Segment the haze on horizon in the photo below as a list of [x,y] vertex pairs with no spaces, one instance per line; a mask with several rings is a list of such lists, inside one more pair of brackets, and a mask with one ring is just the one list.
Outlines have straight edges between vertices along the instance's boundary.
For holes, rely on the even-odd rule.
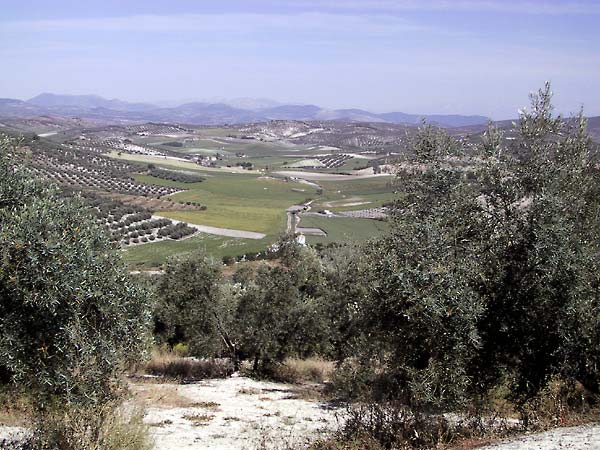
[[0,71],[0,97],[27,99],[43,92],[66,94],[95,94],[110,98],[147,102],[246,97],[268,98],[283,102],[310,103],[331,108],[364,108],[374,112],[401,111],[410,113],[481,114],[497,119],[515,117],[517,109],[526,104],[526,94],[550,80],[556,93],[555,103],[560,113],[575,113],[583,105],[586,115],[600,115],[600,54],[596,46],[600,39],[600,1],[434,0],[300,0],[296,1],[242,0],[216,2],[140,0],[47,1],[37,0],[4,0],[0,22],[0,55],[4,70]]

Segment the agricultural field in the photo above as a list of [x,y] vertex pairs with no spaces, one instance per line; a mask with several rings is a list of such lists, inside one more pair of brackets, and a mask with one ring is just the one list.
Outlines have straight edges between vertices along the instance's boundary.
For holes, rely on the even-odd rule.
[[201,183],[184,184],[155,178],[147,175],[136,175],[135,179],[140,182],[160,184],[167,187],[182,188],[186,186],[187,190],[169,196],[175,201],[181,203],[200,202],[207,207],[206,211],[164,211],[161,215],[195,224],[259,232],[273,236],[277,236],[285,231],[285,210],[292,205],[302,203],[315,197],[317,189],[309,185],[267,177],[237,174],[222,174],[208,177]]
[[[341,216],[344,212],[380,208],[394,199],[396,187],[391,176],[371,176],[368,167],[380,159],[376,151],[369,150],[362,154],[329,145],[334,135],[378,130],[334,124],[309,125],[305,123],[276,122],[260,125],[215,128],[167,124],[108,125],[86,122],[79,128],[76,121],[64,121],[54,126],[51,119],[10,124],[13,129],[31,132],[25,149],[32,173],[72,191],[82,190],[99,213],[98,219],[106,226],[115,242],[122,246],[125,260],[133,267],[144,268],[159,267],[169,257],[201,249],[216,258],[252,256],[265,251],[291,228],[286,212],[289,207],[310,203],[312,212],[327,210],[340,217],[328,218],[306,215],[299,226],[321,228],[327,236],[307,236],[308,244],[364,240],[385,230],[385,222]],[[315,138],[319,135],[329,137],[322,142]]]
[[300,226],[304,228],[317,228],[323,230],[327,236],[306,236],[307,243],[314,245],[318,244],[345,243],[361,241],[365,241],[380,236],[387,231],[389,224],[385,221],[358,218],[340,217],[329,217],[318,215],[312,215],[304,214],[301,219]]
[[266,242],[248,239],[231,238],[201,233],[191,238],[180,241],[164,241],[146,245],[141,245],[128,248],[123,254],[124,259],[132,269],[147,269],[160,267],[168,258],[184,256],[195,251],[202,251],[214,258],[217,262],[227,255],[233,257],[250,253],[255,253],[262,252],[267,248]]
[[398,187],[396,181],[393,177],[375,177],[371,178],[325,181],[318,181],[323,190],[323,194],[313,204],[313,210],[322,210],[326,209],[335,212],[347,211],[379,207],[394,200],[398,196],[397,191]]

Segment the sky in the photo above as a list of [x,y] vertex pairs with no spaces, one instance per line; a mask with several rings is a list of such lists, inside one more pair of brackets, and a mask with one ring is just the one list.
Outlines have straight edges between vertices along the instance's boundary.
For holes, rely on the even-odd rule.
[[582,106],[587,116],[600,115],[600,0],[553,0],[225,0],[0,0],[0,97],[28,99],[42,92],[65,94],[93,94],[130,101],[180,101],[241,97],[268,98],[283,102],[313,104],[329,108],[362,108],[377,112],[480,114],[497,119],[516,118],[518,108],[528,105],[528,94],[551,80],[558,112],[566,114],[577,113]]

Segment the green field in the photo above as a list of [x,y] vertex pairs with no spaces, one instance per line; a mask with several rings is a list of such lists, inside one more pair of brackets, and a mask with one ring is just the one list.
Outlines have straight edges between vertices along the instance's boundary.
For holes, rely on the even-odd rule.
[[[260,177],[242,174],[210,176],[202,183],[185,184],[160,179],[144,175],[135,175],[136,180],[140,182],[179,187],[190,190],[169,196],[173,199],[181,202],[194,201],[207,206],[207,211],[163,211],[160,215],[196,224],[258,232],[274,236],[285,231],[286,216],[285,211],[290,206],[304,202],[309,198],[314,198],[316,191],[314,187],[294,182],[288,182],[278,179]],[[302,190],[302,192],[296,192],[291,189]]]
[[264,251],[271,242],[275,242],[267,239],[259,240],[239,239],[223,237],[206,234],[199,235],[182,241],[175,241],[169,240],[156,243],[140,245],[129,248],[123,252],[123,257],[125,261],[130,267],[139,269],[158,268],[170,257],[186,255],[192,252],[200,250],[210,255],[216,259],[220,259],[224,256],[236,256],[246,253]]
[[389,226],[388,222],[376,220],[340,217],[327,217],[308,215],[303,215],[300,224],[301,227],[314,228],[320,228],[326,232],[328,236],[306,236],[307,242],[313,245],[318,243],[327,244],[334,242],[343,243],[365,241],[372,238],[380,236],[388,230]]
[[234,157],[228,160],[227,163],[233,165],[246,162],[252,163],[256,169],[273,170],[278,170],[283,168],[290,164],[291,164],[302,159],[297,157],[277,156],[256,156],[254,157],[248,157],[242,158],[238,157]]
[[114,151],[107,154],[106,156],[116,159],[121,160],[146,164],[153,164],[160,167],[169,168],[176,170],[184,170],[200,172],[215,172],[220,173],[245,172],[239,168],[213,168],[201,166],[193,162],[175,160],[162,157],[132,154]]
[[[199,148],[217,152],[234,157],[236,152],[243,152],[249,157],[271,156],[280,154],[301,153],[315,153],[304,146],[279,142],[266,142],[255,140],[224,138],[216,136],[212,136],[202,137],[193,141],[185,141],[185,138],[154,137],[135,138],[136,143],[148,145],[163,150],[167,148],[173,151],[184,153],[191,153],[188,149]],[[167,147],[162,145],[163,143],[177,141],[184,143],[184,147]]]
[[344,211],[366,209],[379,207],[397,197],[396,190],[398,187],[394,178],[390,177],[379,177],[375,178],[370,178],[328,181],[320,181],[319,183],[323,188],[323,195],[312,205],[315,210],[326,209],[333,211]]

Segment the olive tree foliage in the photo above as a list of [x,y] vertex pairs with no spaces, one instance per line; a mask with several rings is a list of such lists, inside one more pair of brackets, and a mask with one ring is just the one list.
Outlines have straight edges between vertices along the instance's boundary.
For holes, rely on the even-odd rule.
[[424,125],[413,141],[415,158],[398,173],[400,197],[394,207],[390,234],[366,247],[367,269],[359,281],[370,286],[362,301],[353,300],[358,308],[354,319],[364,340],[356,351],[386,380],[385,394],[417,409],[456,407],[502,383],[509,383],[513,399],[521,406],[538,393],[554,375],[577,381],[598,392],[600,343],[599,279],[600,255],[600,182],[594,147],[586,134],[586,121],[581,115],[568,121],[552,115],[550,85],[531,97],[531,111],[523,111],[514,129],[514,140],[504,140],[500,131],[490,126],[480,144],[459,143],[440,130]]
[[240,344],[240,356],[254,360],[254,369],[267,368],[270,363],[281,361],[288,355],[303,356],[326,352],[329,347],[327,322],[325,312],[326,298],[322,264],[316,253],[311,249],[301,247],[292,242],[282,243],[280,264],[275,265],[261,264],[256,271],[247,271],[239,273],[235,279],[240,285],[241,290],[235,318]]
[[138,357],[144,345],[149,316],[148,299],[146,294],[129,281],[117,253],[85,208],[75,200],[62,199],[55,188],[34,180],[15,162],[19,157],[19,151],[10,140],[3,139],[0,143],[0,366],[9,381],[25,385],[42,408],[52,399],[79,405],[93,405],[108,401],[115,396],[115,376],[129,361]]
[[193,354],[201,356],[213,356],[225,351],[236,360],[236,344],[232,336],[232,318],[237,296],[222,279],[220,266],[200,251],[185,258],[171,259],[166,266],[157,289],[157,293],[160,299],[156,313],[156,318],[161,328],[160,332],[168,338],[170,345],[182,342],[188,343]]
[[417,411],[426,408],[456,407],[466,398],[470,380],[466,368],[480,344],[477,323],[483,312],[483,303],[468,283],[474,268],[477,246],[464,246],[464,241],[472,238],[471,223],[475,213],[475,201],[466,203],[465,199],[474,197],[469,183],[465,182],[466,173],[454,169],[450,161],[460,156],[458,145],[442,132],[426,125],[420,132],[413,143],[415,158],[407,172],[399,174],[398,185],[402,195],[395,205],[389,234],[366,247],[367,268],[360,282],[369,286],[364,301],[357,302],[359,327],[364,337],[356,354],[366,353],[365,367],[374,371],[369,382],[376,386],[376,396],[381,400],[398,400]]
[[255,370],[264,369],[290,355],[304,356],[325,351],[329,346],[327,322],[325,318],[323,268],[321,262],[314,251],[299,246],[290,241],[281,241],[279,253],[282,259],[276,264],[262,263],[257,267],[243,267],[234,274],[231,280],[223,279],[220,266],[201,252],[179,259],[169,261],[157,289],[159,300],[155,315],[158,335],[163,335],[171,345],[181,342],[187,343],[193,354],[206,357],[221,356],[231,357],[236,368],[241,360],[253,359]]
[[371,285],[369,279],[364,275],[370,273],[371,265],[369,259],[360,245],[347,244],[345,245],[332,246],[322,251],[320,255],[324,273],[325,298],[323,316],[327,321],[329,349],[325,355],[337,361],[360,354],[365,345],[360,318],[361,306],[369,294]]
[[600,343],[599,265],[600,261],[600,176],[597,163],[597,151],[586,133],[586,121],[582,114],[568,121],[552,115],[550,85],[543,89],[531,97],[531,111],[522,111],[519,123],[514,125],[518,137],[510,147],[504,147],[499,131],[490,128],[482,144],[483,161],[476,173],[478,211],[477,222],[473,223],[480,235],[481,251],[471,285],[484,302],[485,310],[478,325],[482,342],[478,357],[471,366],[472,376],[484,389],[504,378],[510,382],[514,398],[520,405],[539,392],[554,374],[568,380],[577,380],[598,394]]

